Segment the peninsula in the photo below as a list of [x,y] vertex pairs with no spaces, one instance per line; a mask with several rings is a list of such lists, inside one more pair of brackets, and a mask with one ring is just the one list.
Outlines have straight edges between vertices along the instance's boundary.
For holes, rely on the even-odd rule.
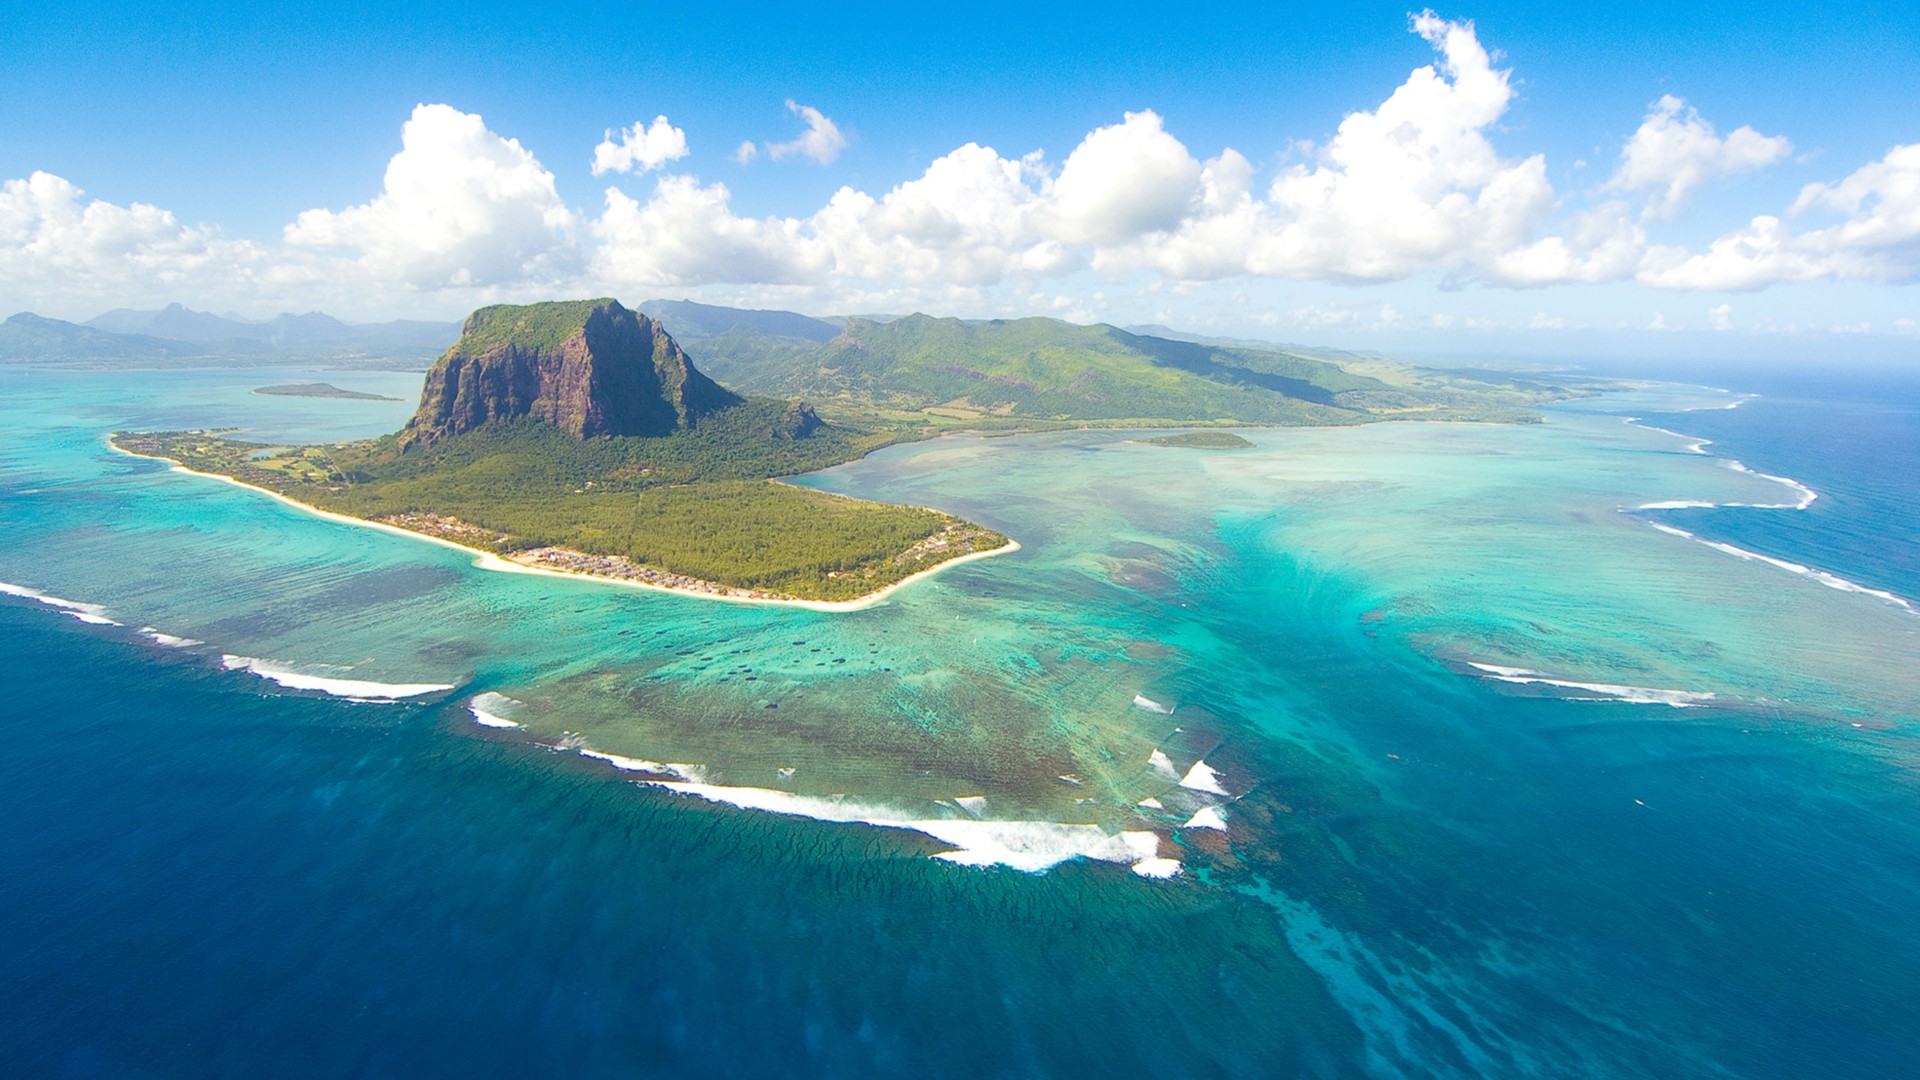
[[609,299],[485,307],[466,319],[460,339],[428,371],[418,411],[401,431],[378,439],[316,446],[279,446],[236,440],[212,430],[114,434],[113,447],[254,487],[316,511],[404,531],[468,548],[506,568],[573,574],[724,599],[854,605],[945,564],[1017,548],[1004,535],[937,510],[866,502],[776,482],[780,478],[847,462],[901,437],[899,431],[825,423],[803,402],[739,396],[704,375],[660,324]]
[[252,392],[257,395],[360,400],[391,401],[401,400],[382,395],[344,389],[325,383],[306,383],[302,384],[281,384],[255,388]]

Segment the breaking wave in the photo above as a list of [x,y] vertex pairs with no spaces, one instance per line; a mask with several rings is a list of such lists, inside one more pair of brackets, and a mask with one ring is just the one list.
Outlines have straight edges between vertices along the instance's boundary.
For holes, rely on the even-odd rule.
[[1697,707],[1715,700],[1715,693],[1641,687],[1621,684],[1593,683],[1553,678],[1528,669],[1468,661],[1469,665],[1483,673],[1483,677],[1507,683],[1539,685],[1600,695],[1592,698],[1573,698],[1575,700],[1610,701],[1640,704],[1659,704],[1677,708]]
[[[278,661],[227,654],[223,654],[222,665],[229,670],[245,671],[289,689],[318,691],[333,696],[364,701],[394,701],[454,689],[454,684],[411,683],[403,684],[341,678],[336,676],[315,674]],[[348,669],[327,665],[329,670],[343,671]]]

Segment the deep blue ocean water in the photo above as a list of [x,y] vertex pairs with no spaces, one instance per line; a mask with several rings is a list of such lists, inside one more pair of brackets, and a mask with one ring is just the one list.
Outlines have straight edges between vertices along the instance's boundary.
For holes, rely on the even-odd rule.
[[[476,729],[464,698],[376,705],[294,694],[27,601],[0,600],[0,1074],[31,1077],[1022,1076],[1645,1076],[1842,1077],[1920,1075],[1920,781],[1910,713],[1877,716],[1874,732],[1776,704],[1685,710],[1520,695],[1445,667],[1401,624],[1367,550],[1342,563],[1308,526],[1313,506],[1226,506],[1198,533],[1113,485],[1089,497],[1139,525],[1120,547],[1129,628],[1162,624],[1167,645],[1212,661],[1163,680],[1228,776],[1258,781],[1229,811],[1246,846],[1225,856],[1213,836],[1184,834],[1193,871],[1165,884],[1080,860],[1037,874],[952,866],[898,833],[757,814],[641,789],[576,756]],[[1632,413],[1822,494],[1807,511],[1672,511],[1689,531],[1920,600],[1920,382],[1895,378],[1798,382],[1758,372],[1699,379],[1761,394],[1738,409]],[[117,535],[103,526],[157,470],[113,459],[96,441],[135,407],[105,407],[33,445],[7,445],[8,581],[110,580]],[[232,569],[207,579],[250,591],[258,610],[207,623],[237,637],[328,615],[365,634],[383,598]],[[463,566],[399,547],[422,566],[375,579],[425,611]],[[1020,588],[1031,562],[955,570],[941,602]],[[1039,558],[1049,509],[981,501],[976,511],[1024,524]],[[1091,583],[1039,619],[1041,637],[1067,635],[1064,609],[1112,603]],[[259,527],[276,545],[336,536],[320,524],[269,517]],[[190,610],[156,583],[103,602]],[[151,543],[198,558],[195,527],[169,525]],[[872,466],[886,484],[908,484],[914,458],[901,454]],[[1889,619],[1879,601],[1818,591],[1819,603],[1860,602],[1862,618]],[[1117,451],[1091,444],[1033,450],[1077,460]],[[1673,663],[1707,673],[1729,658],[1689,653]],[[471,652],[451,627],[445,655]],[[1595,605],[1617,586],[1595,573]]]
[[1786,517],[1715,511],[1694,518],[1708,531],[1737,545],[1762,545],[1771,553],[1810,565],[1844,567],[1843,575],[1911,597],[1920,591],[1920,429],[1920,374],[1885,371],[1774,372],[1744,373],[1737,386],[1758,395],[1736,409],[1648,415],[1649,421],[1715,440],[1712,451],[1744,460],[1759,470],[1798,478],[1822,495],[1805,515]]

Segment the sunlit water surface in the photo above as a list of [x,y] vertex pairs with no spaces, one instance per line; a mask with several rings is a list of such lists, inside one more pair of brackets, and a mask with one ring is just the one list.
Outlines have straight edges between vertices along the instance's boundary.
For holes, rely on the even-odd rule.
[[1920,1071],[1910,992],[1920,981],[1920,819],[1913,734],[1920,700],[1918,392],[1797,399],[1658,385],[1554,409],[1539,426],[1421,425],[1249,432],[1251,451],[1170,450],[1108,432],[918,443],[799,481],[830,491],[942,507],[1016,536],[1021,552],[949,570],[860,613],[826,613],[722,603],[472,567],[463,552],[316,518],[254,493],[109,451],[108,430],[232,426],[261,441],[345,440],[396,429],[410,411],[418,374],[309,373],[400,402],[258,397],[250,387],[299,379],[282,370],[173,373],[0,372],[0,582],[9,747],[0,753],[0,932],[0,1057],[35,1075],[1086,1075],[1103,1068],[1183,1075],[1862,1076]]

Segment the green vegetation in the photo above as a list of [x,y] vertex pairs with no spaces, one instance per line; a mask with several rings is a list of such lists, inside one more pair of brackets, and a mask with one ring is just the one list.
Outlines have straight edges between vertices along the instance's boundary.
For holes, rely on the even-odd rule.
[[702,368],[740,391],[810,399],[825,415],[944,426],[1037,429],[1060,425],[1164,426],[1171,424],[1329,425],[1403,418],[1508,421],[1531,419],[1520,407],[1568,397],[1566,389],[1538,379],[1531,395],[1490,378],[1480,383],[1413,375],[1419,369],[1393,368],[1383,376],[1294,351],[1136,335],[1109,325],[1079,326],[1044,318],[974,322],[915,315],[892,321],[847,320],[843,334],[825,343],[768,333],[743,323],[691,346]]
[[1254,447],[1254,443],[1230,432],[1220,431],[1202,431],[1138,440],[1151,445],[1166,447],[1208,449],[1242,449]]
[[[1063,428],[1347,424],[1387,419],[1526,420],[1524,408],[1579,392],[1567,382],[1531,376],[1429,371],[1352,358],[1337,363],[1299,351],[1171,339],[1039,318],[974,323],[916,315],[884,323],[856,318],[836,326],[789,312],[740,312],[680,301],[655,308],[713,334],[697,345],[712,367],[741,389],[819,401],[821,416],[797,401],[739,396],[709,379],[658,325],[608,299],[484,307],[468,317],[461,339],[429,370],[419,409],[404,431],[380,439],[321,447],[279,447],[234,441],[210,431],[115,436],[116,446],[277,491],[305,504],[454,540],[532,565],[702,591],[826,600],[854,599],[956,556],[1002,547],[1006,537],[934,510],[860,502],[768,481],[850,461],[889,443],[961,430],[998,434]],[[1229,431],[1203,430],[1145,440],[1160,446],[1225,449],[1254,445]],[[371,398],[322,383],[260,388],[259,393]]]
[[395,437],[329,446],[278,447],[227,439],[212,431],[114,435],[114,445],[133,453],[173,460],[197,471],[229,476],[322,509],[395,524],[510,556],[551,548],[623,559],[659,573],[627,573],[629,568],[540,558],[531,563],[651,580],[664,576],[670,584],[699,588],[702,582],[802,599],[841,600],[857,598],[957,555],[1001,547],[1007,538],[934,510],[863,502],[767,481],[847,461],[895,438],[892,434],[825,428],[795,441],[772,437],[789,405],[756,399],[717,415],[698,429],[665,437],[577,440],[549,424],[528,419],[496,424],[401,454]]
[[395,401],[399,399],[381,395],[343,389],[324,383],[308,383],[304,384],[284,384],[255,388],[252,392],[259,395],[362,400]]
[[460,340],[452,350],[454,354],[476,356],[498,346],[510,344],[524,350],[557,349],[571,336],[580,331],[587,318],[595,309],[615,302],[607,298],[586,300],[546,302],[526,305],[494,305],[476,310],[467,320]]

